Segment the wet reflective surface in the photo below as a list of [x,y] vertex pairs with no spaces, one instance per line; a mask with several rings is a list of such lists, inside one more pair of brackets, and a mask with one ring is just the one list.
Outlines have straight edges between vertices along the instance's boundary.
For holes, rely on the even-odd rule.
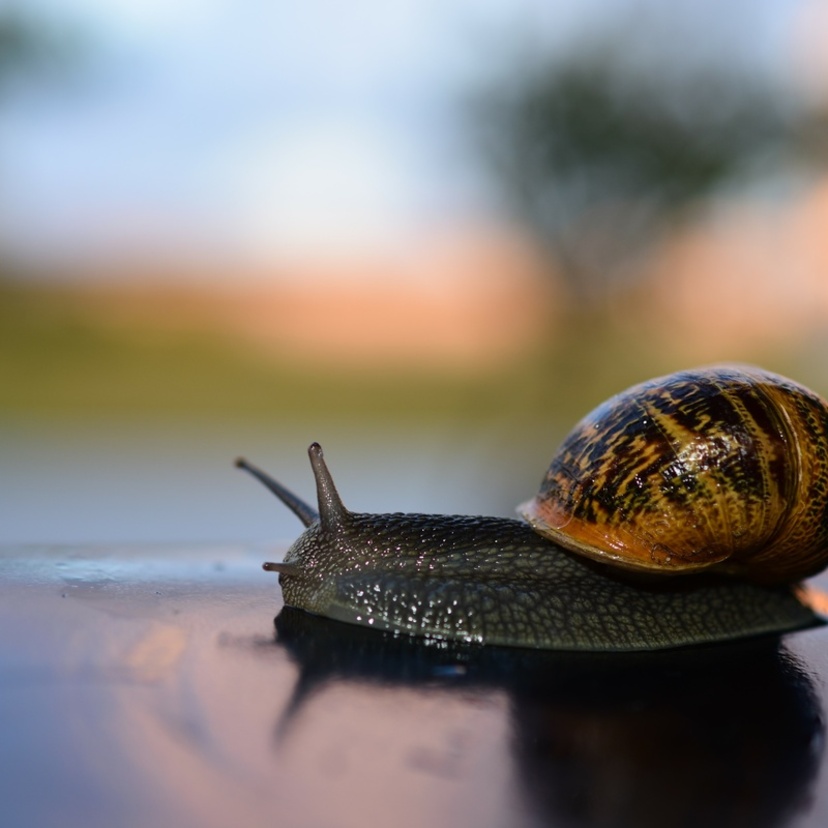
[[379,826],[816,826],[828,823],[828,782],[823,753],[828,657],[828,627],[734,645],[651,654],[589,655],[427,644],[283,610],[275,580],[260,570],[260,561],[280,555],[271,548],[229,547],[7,548],[0,552],[0,796],[5,824],[24,826],[192,825]]

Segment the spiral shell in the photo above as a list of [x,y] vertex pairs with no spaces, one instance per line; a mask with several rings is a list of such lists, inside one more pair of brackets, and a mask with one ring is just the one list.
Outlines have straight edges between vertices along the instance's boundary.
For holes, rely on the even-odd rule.
[[685,371],[639,384],[605,402],[584,418],[566,438],[554,456],[537,497],[517,509],[539,533],[574,551],[623,568],[652,572],[679,573],[712,568],[767,584],[794,582],[822,570],[828,562],[828,404],[814,392],[784,377],[753,367],[724,365]]

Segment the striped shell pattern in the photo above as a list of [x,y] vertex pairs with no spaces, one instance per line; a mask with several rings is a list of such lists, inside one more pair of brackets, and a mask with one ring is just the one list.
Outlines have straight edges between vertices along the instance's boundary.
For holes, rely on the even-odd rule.
[[573,551],[628,569],[674,574],[711,568],[767,584],[794,582],[820,571],[828,562],[828,405],[819,395],[788,379],[750,366],[716,366],[681,372],[637,385],[605,402],[584,418],[564,441],[554,457],[537,496],[518,509],[537,531]]

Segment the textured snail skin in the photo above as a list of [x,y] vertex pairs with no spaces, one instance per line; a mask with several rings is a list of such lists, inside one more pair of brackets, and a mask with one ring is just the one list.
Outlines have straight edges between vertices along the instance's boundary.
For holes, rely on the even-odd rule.
[[315,522],[292,546],[284,560],[296,566],[295,573],[279,575],[285,603],[333,619],[397,632],[487,644],[565,650],[612,651],[661,649],[786,631],[815,624],[815,617],[790,588],[768,588],[725,579],[665,579],[645,584],[613,577],[608,568],[580,558],[541,538],[525,523],[507,519],[408,514],[354,514],[332,534]]
[[518,509],[538,532],[579,553],[623,567],[662,573],[678,573],[711,567],[760,583],[789,583],[814,575],[828,564],[828,404],[815,393],[779,375],[748,366],[713,366],[655,379],[627,390],[595,409],[576,426],[555,454],[537,497]]
[[802,600],[797,587],[766,587],[715,576],[642,579],[574,554],[544,538],[523,522],[501,518],[435,515],[350,513],[341,503],[317,443],[308,449],[316,477],[319,513],[257,468],[241,460],[237,463],[258,478],[292,509],[307,527],[280,563],[265,563],[264,569],[278,572],[284,600],[287,605],[341,621],[401,633],[493,645],[566,650],[606,651],[651,650],[728,640],[804,628],[819,623],[816,615]]

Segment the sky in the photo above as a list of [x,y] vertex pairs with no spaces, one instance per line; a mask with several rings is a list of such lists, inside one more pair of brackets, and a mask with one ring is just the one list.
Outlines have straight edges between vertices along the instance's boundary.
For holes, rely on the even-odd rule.
[[[0,11],[19,9],[73,35],[82,45],[78,60],[58,78],[21,81],[4,100],[0,116],[0,245],[25,257],[68,261],[96,256],[194,253],[207,259],[260,262],[309,253],[337,256],[405,242],[422,232],[489,219],[497,209],[493,192],[479,169],[462,117],[464,97],[489,76],[497,76],[523,48],[562,49],[634,3],[613,0],[375,0],[282,2],[263,0],[0,0]],[[724,10],[713,0],[686,4],[681,20],[706,43],[751,53],[765,66],[784,59],[796,10],[817,0],[735,0]]]

